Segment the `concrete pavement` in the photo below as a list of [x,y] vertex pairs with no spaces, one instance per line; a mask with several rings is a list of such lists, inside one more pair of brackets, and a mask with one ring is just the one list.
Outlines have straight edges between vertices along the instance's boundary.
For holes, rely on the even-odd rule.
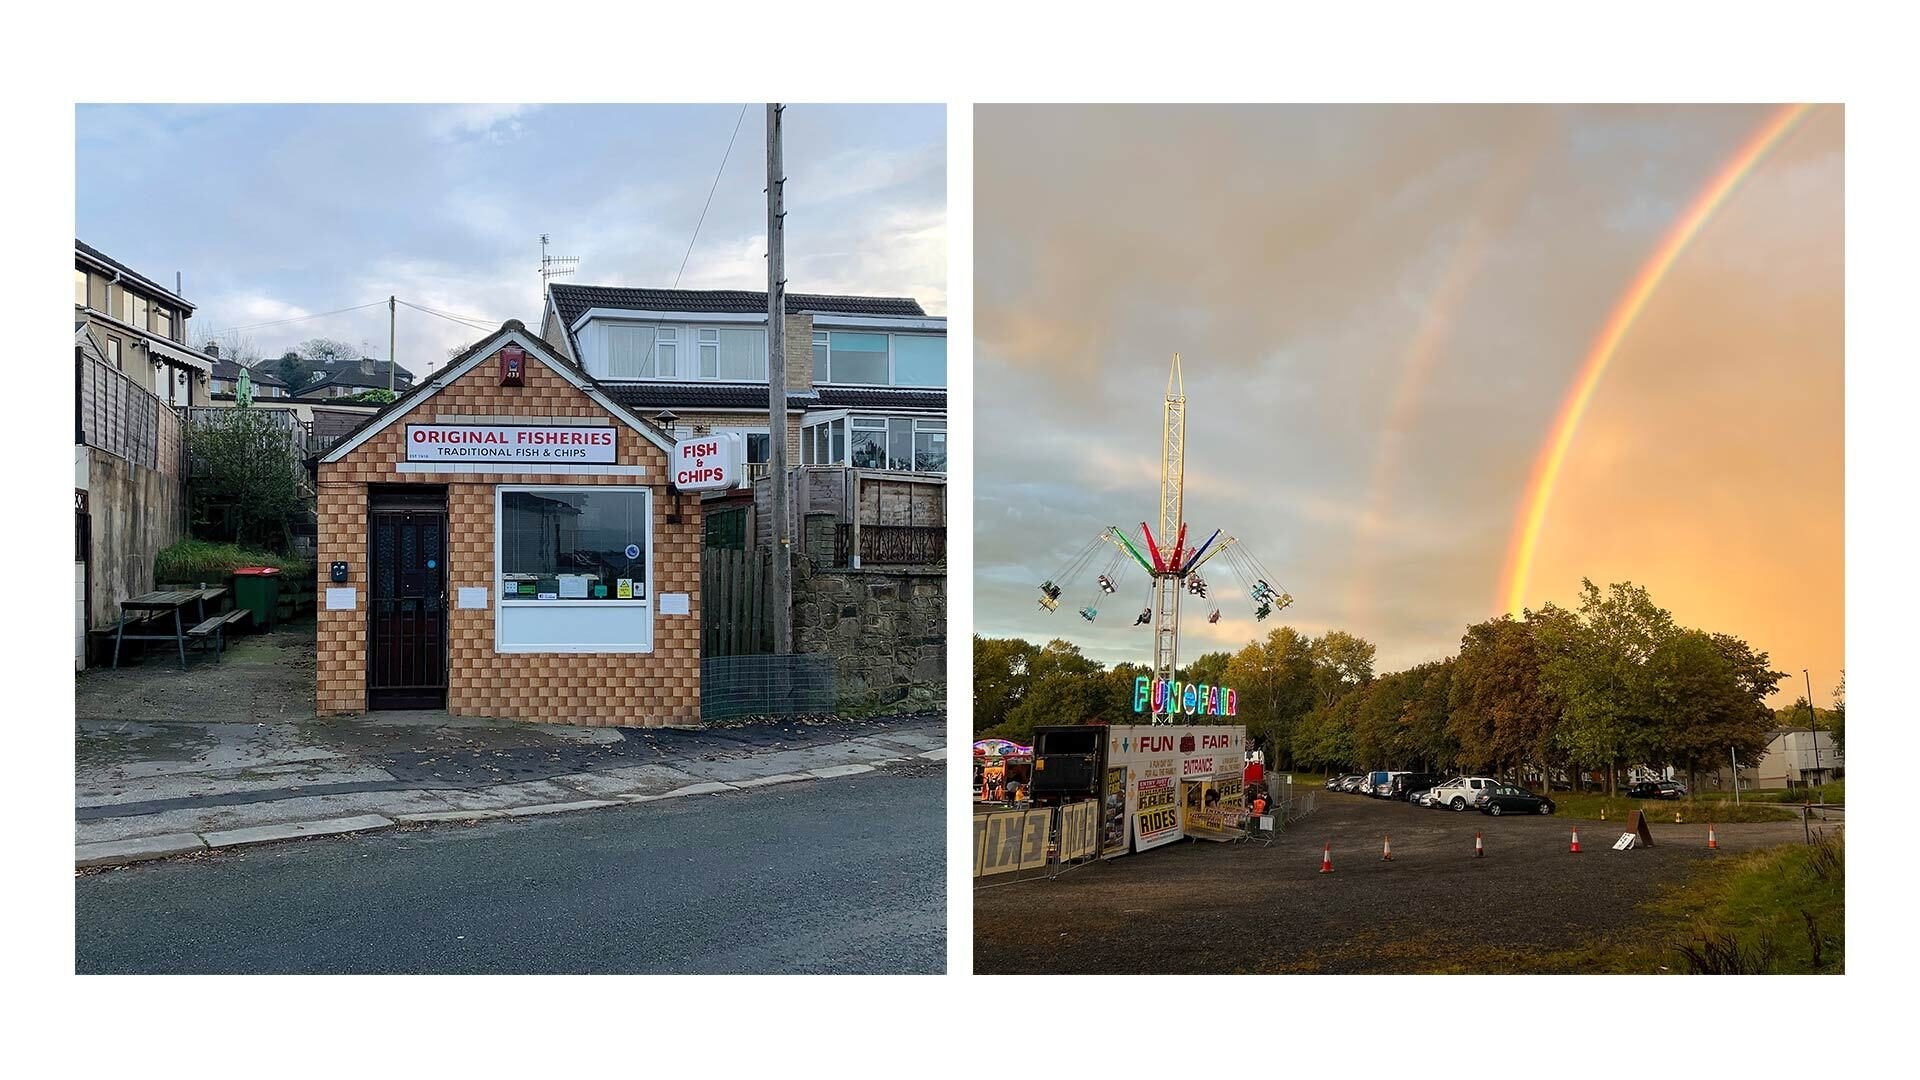
[[471,821],[585,810],[843,777],[944,760],[944,717],[926,715],[858,720],[820,718],[697,730],[590,728],[454,718],[444,713],[382,713],[349,719],[235,723],[211,719],[170,719],[147,704],[137,716],[91,715],[83,699],[76,725],[76,867],[111,866],[192,852],[332,833],[390,828],[396,824]]

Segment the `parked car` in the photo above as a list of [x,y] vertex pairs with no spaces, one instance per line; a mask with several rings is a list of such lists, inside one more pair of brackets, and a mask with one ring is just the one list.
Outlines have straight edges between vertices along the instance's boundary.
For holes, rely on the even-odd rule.
[[1443,778],[1440,774],[1415,772],[1398,773],[1393,783],[1391,797],[1411,801],[1413,795],[1430,789],[1438,784]]
[[1374,773],[1373,777],[1385,777],[1382,779],[1376,780],[1368,790],[1369,794],[1379,798],[1394,798],[1397,794],[1404,795],[1399,789],[1402,779],[1411,774],[1404,771],[1388,771],[1384,773]]
[[1430,808],[1436,805],[1433,789],[1413,793],[1411,800],[1414,805],[1425,808]]
[[1495,816],[1507,813],[1522,813],[1553,814],[1556,805],[1548,798],[1511,785],[1500,785],[1482,793],[1475,801],[1475,805],[1481,812]]
[[1498,781],[1485,777],[1458,777],[1432,789],[1433,804],[1456,811],[1464,811],[1474,804],[1480,795],[1500,786]]
[[1338,789],[1341,784],[1346,778],[1343,776],[1329,776],[1325,782],[1325,789],[1330,791]]
[[1687,794],[1685,786],[1674,781],[1658,781],[1633,784],[1626,788],[1623,793],[1627,798],[1644,799],[1681,799]]
[[1361,783],[1365,779],[1364,775],[1349,775],[1342,780],[1339,790],[1343,792],[1355,792]]

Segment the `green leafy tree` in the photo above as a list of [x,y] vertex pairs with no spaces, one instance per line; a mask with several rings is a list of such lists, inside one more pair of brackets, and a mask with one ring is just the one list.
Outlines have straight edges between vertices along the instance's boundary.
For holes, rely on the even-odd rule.
[[1449,680],[1447,732],[1462,766],[1476,770],[1499,771],[1531,761],[1546,766],[1550,757],[1550,744],[1561,713],[1559,703],[1543,683],[1544,652],[1541,641],[1542,629],[1550,625],[1563,634],[1570,631],[1570,616],[1552,608],[1518,621],[1508,615],[1469,626]]
[[313,364],[300,355],[296,350],[283,353],[277,360],[263,361],[260,369],[276,376],[293,389],[297,389],[307,384],[317,372]]
[[1653,603],[1645,589],[1628,583],[1612,583],[1604,594],[1591,580],[1584,580],[1577,618],[1548,617],[1537,631],[1548,658],[1543,668],[1543,687],[1561,703],[1562,718],[1554,737],[1555,746],[1580,766],[1607,766],[1610,792],[1617,791],[1619,767],[1624,760],[1647,761],[1658,757],[1661,732],[1655,716],[1649,662],[1658,648],[1678,631],[1670,614]]
[[297,478],[304,467],[286,429],[257,409],[234,408],[186,426],[186,436],[190,460],[189,500],[196,538],[230,542],[277,551],[286,550],[288,519],[303,506]]
[[1009,711],[1005,720],[991,731],[990,735],[1024,743],[1030,742],[1035,727],[1084,723],[1105,718],[1111,705],[1104,680],[1102,665],[1082,654],[1077,646],[1056,638],[1036,651],[1027,661],[1030,683],[1020,702]]
[[1309,652],[1313,665],[1313,679],[1317,698],[1321,707],[1331,707],[1350,691],[1364,685],[1372,679],[1376,647],[1366,640],[1344,631],[1331,630],[1311,643]]
[[1732,750],[1748,761],[1757,759],[1764,750],[1774,717],[1764,702],[1786,674],[1767,670],[1767,654],[1754,651],[1738,637],[1682,629],[1660,643],[1647,663],[1654,729],[1652,743],[1660,759],[1683,765],[1692,788],[1701,763],[1723,761]]
[[1840,681],[1833,690],[1830,730],[1834,748],[1844,758],[1845,689],[1845,673],[1843,669]]
[[1176,674],[1179,681],[1201,685],[1218,686],[1224,683],[1232,653],[1224,651],[1216,651],[1203,654],[1178,670]]
[[1315,706],[1316,697],[1310,639],[1288,625],[1273,629],[1263,641],[1251,642],[1230,657],[1223,681],[1235,690],[1238,712],[1235,720],[1246,725],[1250,742],[1267,747],[1274,753],[1276,767],[1292,767],[1292,726]]
[[1024,697],[1030,685],[1029,662],[1037,649],[1031,644],[1018,638],[998,639],[975,635],[973,641],[973,663],[975,696],[973,729],[976,738],[1006,722],[1009,715]]

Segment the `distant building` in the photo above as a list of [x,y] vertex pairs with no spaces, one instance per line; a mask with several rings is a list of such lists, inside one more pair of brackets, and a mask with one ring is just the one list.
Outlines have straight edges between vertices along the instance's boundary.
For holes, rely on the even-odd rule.
[[1844,776],[1844,756],[1833,743],[1831,732],[1827,730],[1788,729],[1772,732],[1766,753],[1754,766],[1754,784],[1761,788],[1793,788],[1819,785]]
[[206,404],[213,357],[188,345],[187,325],[195,305],[148,277],[76,238],[75,248],[74,293],[76,350],[83,356],[103,361],[170,405]]
[[[231,400],[237,396],[238,380],[243,366],[234,361],[220,356],[218,344],[209,342],[205,347],[205,352],[214,358],[209,378],[210,396],[216,401]],[[247,370],[254,400],[283,398],[290,397],[290,389],[284,381],[275,375],[256,366]]]
[[410,371],[389,361],[362,357],[356,360],[332,361],[323,364],[318,370],[319,377],[291,390],[293,396],[306,399],[349,397],[367,390],[392,390],[397,395],[412,389],[415,377]]
[[[606,389],[619,404],[684,436],[727,431],[741,434],[749,465],[743,483],[765,474],[770,448],[766,293],[749,291],[635,288],[549,283],[540,336]],[[791,463],[944,474],[948,465],[946,319],[929,315],[912,298],[804,294],[787,292],[784,334],[787,369],[785,438]]]

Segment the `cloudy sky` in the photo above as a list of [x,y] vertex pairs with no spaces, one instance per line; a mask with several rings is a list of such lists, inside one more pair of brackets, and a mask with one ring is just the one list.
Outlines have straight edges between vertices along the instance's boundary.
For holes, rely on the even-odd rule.
[[[376,303],[379,308],[244,332],[269,357],[311,336],[330,336],[387,355],[387,296],[496,325],[511,317],[537,327],[540,299],[538,236],[551,234],[554,253],[582,257],[575,283],[672,286],[737,121],[739,132],[679,285],[689,288],[765,288],[764,106],[651,106],[82,106],[77,111],[77,236],[168,286],[181,271],[196,345],[207,332]],[[940,106],[795,106],[784,115],[790,289],[916,296],[930,312],[945,313],[945,113]],[[435,366],[479,332],[402,307],[397,330],[399,360],[416,371]]]
[[[1148,660],[1148,630],[1130,627],[1147,594],[1137,567],[1091,625],[1073,613],[1093,596],[1095,568],[1080,577],[1053,615],[1038,609],[1036,588],[1109,524],[1133,529],[1157,513],[1157,442],[1170,353],[1183,354],[1189,418],[1186,517],[1199,536],[1223,526],[1297,597],[1285,620],[1312,633],[1343,627],[1378,643],[1381,671],[1452,653],[1465,626],[1503,610],[1503,567],[1531,470],[1578,368],[1620,297],[1695,196],[1777,110],[1764,107],[1046,107],[983,107],[976,112],[977,627],[985,635],[1066,636],[1102,660]],[[1738,187],[1677,261],[1607,368],[1564,466],[1525,594],[1528,604],[1573,601],[1582,578],[1642,583],[1684,623],[1743,635],[1795,677],[1806,667],[1823,705],[1843,666],[1843,113],[1829,106],[1811,112]],[[1239,646],[1264,629],[1220,560],[1209,565],[1220,624],[1188,604],[1181,655]]]

